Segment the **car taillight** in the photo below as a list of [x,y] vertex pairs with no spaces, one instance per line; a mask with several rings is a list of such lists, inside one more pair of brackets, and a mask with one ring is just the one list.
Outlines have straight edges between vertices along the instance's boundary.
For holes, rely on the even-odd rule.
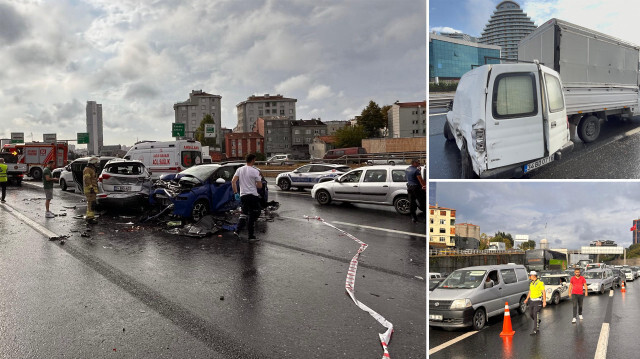
[[111,176],[108,174],[101,174],[98,179],[99,182],[102,182],[104,178],[105,179],[109,179]]

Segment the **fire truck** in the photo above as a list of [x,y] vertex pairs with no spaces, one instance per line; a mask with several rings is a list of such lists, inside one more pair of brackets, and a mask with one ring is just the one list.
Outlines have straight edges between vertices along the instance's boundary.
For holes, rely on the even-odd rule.
[[2,149],[2,152],[8,152],[18,156],[18,163],[22,163],[28,165],[28,175],[39,181],[42,177],[43,171],[48,161],[52,160],[55,161],[55,167],[62,167],[67,164],[68,156],[68,145],[64,142],[51,143],[35,142],[31,142],[23,144],[5,144]]

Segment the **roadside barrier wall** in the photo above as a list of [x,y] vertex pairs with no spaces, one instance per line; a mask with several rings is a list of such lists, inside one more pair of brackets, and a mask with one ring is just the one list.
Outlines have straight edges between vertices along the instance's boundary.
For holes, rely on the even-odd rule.
[[473,266],[505,264],[511,263],[520,264],[524,264],[524,253],[503,253],[501,254],[485,254],[451,255],[439,255],[429,256],[429,272],[450,273],[457,269]]

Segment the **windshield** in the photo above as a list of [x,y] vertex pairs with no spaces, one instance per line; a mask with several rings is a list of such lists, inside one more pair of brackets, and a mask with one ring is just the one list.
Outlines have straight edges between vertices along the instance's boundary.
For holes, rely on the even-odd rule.
[[546,285],[560,285],[560,278],[556,277],[544,277],[540,279],[542,280],[542,282]]
[[631,270],[627,269],[622,269],[621,272],[626,273],[631,273]]
[[486,272],[485,270],[466,270],[457,270],[452,273],[440,284],[438,288],[452,289],[469,288],[476,288],[481,284],[483,279]]
[[587,279],[602,279],[603,277],[603,272],[586,272],[583,276]]
[[192,167],[179,173],[180,176],[190,176],[195,177],[201,181],[204,181],[211,176],[212,173],[220,167],[219,165],[204,165],[202,166],[198,166]]

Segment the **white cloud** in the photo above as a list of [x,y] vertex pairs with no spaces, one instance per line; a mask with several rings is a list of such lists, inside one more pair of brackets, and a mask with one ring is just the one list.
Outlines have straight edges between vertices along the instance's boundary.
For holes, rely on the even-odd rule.
[[429,32],[448,33],[462,33],[462,31],[450,27],[444,26],[445,27],[439,26],[441,27],[432,27]]
[[322,100],[331,97],[333,94],[330,87],[326,85],[316,85],[309,90],[307,99],[310,100]]

